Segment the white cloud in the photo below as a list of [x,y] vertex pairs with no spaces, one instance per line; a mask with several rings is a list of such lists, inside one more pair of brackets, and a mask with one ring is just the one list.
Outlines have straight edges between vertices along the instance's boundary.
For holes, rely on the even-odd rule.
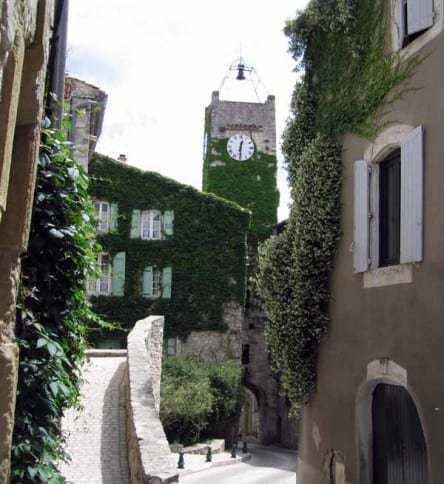
[[[297,10],[305,6],[308,0],[281,0],[272,3],[253,0],[226,0],[222,2],[191,0],[187,2],[180,0],[93,0],[76,0],[70,3],[70,19],[68,45],[68,70],[70,74],[98,86],[108,94],[108,103],[102,136],[98,146],[98,151],[113,157],[125,152],[130,163],[141,168],[157,171],[181,182],[201,188],[203,118],[213,90],[217,90],[231,62],[238,57],[241,42],[243,58],[254,66],[269,92],[276,96],[276,113],[278,142],[289,113],[289,103],[296,76],[292,71],[294,63],[287,51],[287,40],[282,32],[286,19],[293,17]],[[281,193],[280,219],[286,216],[288,199],[285,175],[281,170],[279,177],[279,186]]]

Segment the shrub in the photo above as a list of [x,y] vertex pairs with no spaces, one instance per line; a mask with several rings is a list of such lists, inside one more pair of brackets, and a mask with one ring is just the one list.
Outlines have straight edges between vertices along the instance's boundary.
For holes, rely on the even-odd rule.
[[160,417],[169,441],[172,442],[177,441],[186,445],[197,442],[201,438],[210,436],[213,428],[225,420],[235,418],[239,415],[242,403],[241,369],[235,361],[223,363],[210,363],[195,359],[180,357],[169,357],[164,359],[162,371]]

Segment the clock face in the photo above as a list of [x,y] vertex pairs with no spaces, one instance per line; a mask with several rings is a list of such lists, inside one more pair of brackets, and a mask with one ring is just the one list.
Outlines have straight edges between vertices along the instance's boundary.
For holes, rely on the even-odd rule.
[[235,134],[228,139],[227,146],[227,151],[230,156],[234,159],[239,161],[243,161],[247,160],[253,156],[254,150],[254,144],[251,138],[246,135],[242,134]]

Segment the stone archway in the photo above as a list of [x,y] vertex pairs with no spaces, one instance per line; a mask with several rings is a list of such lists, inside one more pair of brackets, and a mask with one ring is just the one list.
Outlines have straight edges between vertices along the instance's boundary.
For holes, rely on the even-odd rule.
[[260,414],[258,401],[253,391],[245,387],[244,388],[244,403],[241,414],[240,421],[240,433],[244,441],[251,443],[256,443],[260,442]]

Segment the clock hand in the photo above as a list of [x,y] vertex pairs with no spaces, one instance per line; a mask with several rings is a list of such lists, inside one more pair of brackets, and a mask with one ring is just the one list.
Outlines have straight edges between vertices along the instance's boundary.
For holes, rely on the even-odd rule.
[[242,155],[242,151],[243,139],[240,143],[239,148],[239,157],[243,156]]

